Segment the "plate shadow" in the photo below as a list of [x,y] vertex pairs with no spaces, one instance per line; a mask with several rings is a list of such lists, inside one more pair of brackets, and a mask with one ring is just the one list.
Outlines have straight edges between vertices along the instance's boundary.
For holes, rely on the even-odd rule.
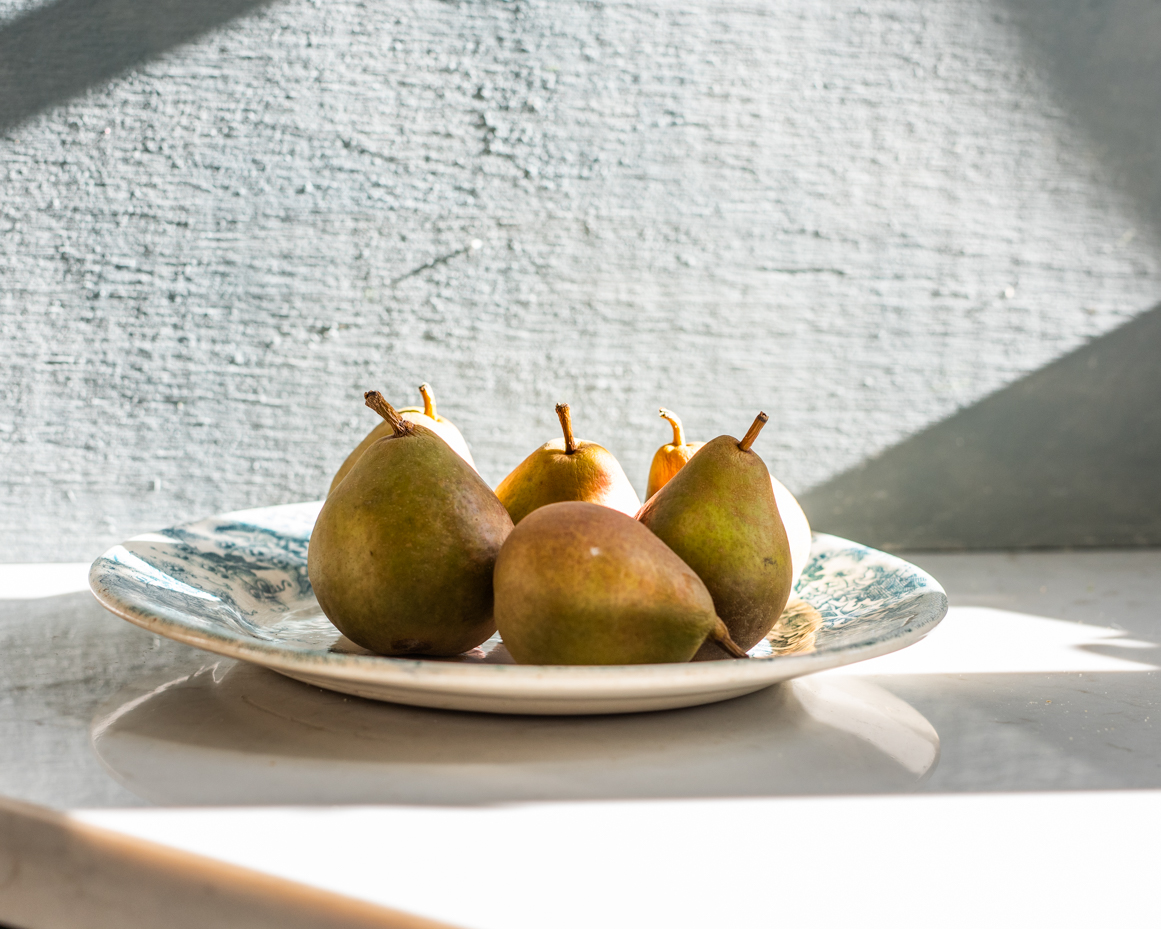
[[92,722],[92,743],[99,758],[121,784],[145,800],[168,805],[357,804],[377,803],[457,805],[545,800],[753,796],[911,791],[921,784],[938,761],[939,737],[929,723],[908,704],[879,687],[851,677],[807,677],[725,702],[680,710],[610,716],[514,716],[434,710],[362,700],[300,684],[265,669],[224,660],[163,683],[145,695],[137,688],[109,701]]

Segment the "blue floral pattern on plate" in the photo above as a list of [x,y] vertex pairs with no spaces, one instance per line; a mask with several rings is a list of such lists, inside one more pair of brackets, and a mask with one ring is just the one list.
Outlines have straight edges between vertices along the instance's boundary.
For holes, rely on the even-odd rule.
[[[544,705],[552,704],[553,684],[590,678],[596,691],[617,692],[616,674],[630,691],[668,680],[659,689],[701,688],[723,699],[710,680],[715,677],[748,684],[744,692],[784,679],[893,650],[920,638],[944,616],[947,603],[941,586],[928,574],[901,559],[837,537],[816,534],[811,557],[798,582],[795,594],[815,608],[822,619],[809,654],[773,655],[756,648],[751,662],[699,662],[694,664],[549,669],[512,665],[498,638],[456,659],[397,659],[374,656],[345,640],[322,614],[313,595],[306,568],[308,541],[321,502],[311,502],[230,513],[136,537],[109,550],[93,564],[89,578],[94,594],[111,611],[154,632],[216,652],[259,663],[311,683],[379,699],[506,712],[552,712],[536,709],[475,705],[469,697],[436,699],[428,691],[482,688],[505,689],[492,683],[501,672],[516,690],[537,694]],[[555,712],[616,712],[599,709],[560,709]]]

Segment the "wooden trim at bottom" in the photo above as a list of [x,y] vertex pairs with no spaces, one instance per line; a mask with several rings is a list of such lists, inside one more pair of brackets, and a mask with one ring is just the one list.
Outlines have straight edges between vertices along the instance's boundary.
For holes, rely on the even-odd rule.
[[0,922],[27,929],[198,929],[215,926],[244,929],[455,929],[446,924],[163,846],[76,821],[50,809],[0,798]]

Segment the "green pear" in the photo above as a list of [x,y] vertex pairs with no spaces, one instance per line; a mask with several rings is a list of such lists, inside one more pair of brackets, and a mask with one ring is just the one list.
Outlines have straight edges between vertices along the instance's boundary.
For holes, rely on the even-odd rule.
[[716,613],[709,591],[690,567],[638,521],[616,510],[586,502],[559,502],[538,508],[515,527],[497,558],[494,578],[496,623],[507,650],[519,664],[598,665],[687,662],[710,637],[737,658],[747,657],[732,641]]
[[[792,590],[802,571],[809,562],[812,545],[812,532],[806,515],[792,492],[771,474],[771,484],[782,520],[789,540],[792,564]],[[704,442],[687,442],[681,420],[673,413],[663,408],[659,410],[661,417],[669,421],[673,430],[673,442],[659,447],[654,456],[648,476],[646,499],[651,497],[685,466]]]
[[[761,412],[742,440],[722,435],[705,444],[641,509],[637,518],[697,573],[710,592],[716,610],[736,644],[748,650],[761,641],[777,621],[789,597],[792,585],[792,563],[788,540],[765,463],[750,447],[768,418]],[[721,657],[721,652],[710,642],[697,657]]]
[[640,507],[640,500],[616,458],[597,443],[574,439],[570,410],[567,404],[557,404],[556,410],[563,432],[563,438],[546,443],[521,462],[496,488],[497,495],[507,508],[514,522],[518,523],[530,513],[547,504],[570,501],[583,501],[603,505],[633,516]]
[[430,428],[403,419],[376,391],[366,393],[366,404],[385,418],[391,434],[372,443],[328,496],[317,518],[308,547],[308,575],[321,608],[334,625],[353,642],[379,654],[453,656],[481,644],[494,633],[492,574],[497,554],[512,528],[511,517],[482,478]]

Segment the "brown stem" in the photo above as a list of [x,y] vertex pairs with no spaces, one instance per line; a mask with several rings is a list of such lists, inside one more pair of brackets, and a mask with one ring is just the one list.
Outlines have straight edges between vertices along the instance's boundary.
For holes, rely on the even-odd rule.
[[411,423],[403,419],[378,391],[367,391],[364,396],[366,405],[384,418],[391,427],[395,436],[408,435],[413,434],[414,428]]
[[424,406],[424,414],[433,420],[436,419],[436,412],[434,400],[432,396],[430,387],[427,383],[423,383],[418,388],[423,398]]
[[659,408],[659,415],[670,423],[673,428],[673,445],[678,446],[686,445],[682,423],[678,416],[665,408]]
[[742,439],[738,444],[739,448],[744,451],[748,451],[762,429],[767,422],[769,417],[764,411],[759,413]]
[[570,410],[568,404],[557,404],[555,408],[564,434],[566,454],[572,454],[576,451],[578,447],[573,433]]
[[750,656],[735,643],[729,633],[728,629],[722,620],[718,618],[714,627],[709,634],[709,638],[713,640],[717,645],[736,659],[746,659]]

